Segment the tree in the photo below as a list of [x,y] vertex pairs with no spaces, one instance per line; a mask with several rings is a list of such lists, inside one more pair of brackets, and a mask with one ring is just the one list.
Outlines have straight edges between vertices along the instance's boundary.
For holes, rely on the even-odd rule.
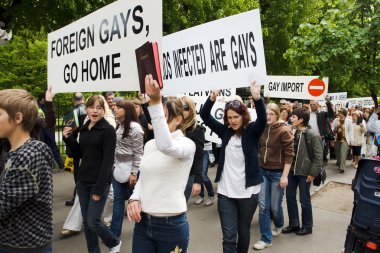
[[2,21],[6,24],[7,30],[11,29],[16,33],[23,31],[39,31],[43,26],[45,31],[50,32],[66,25],[100,8],[114,1],[115,0],[30,0],[26,1],[18,0],[2,0],[0,3],[0,21]]
[[37,95],[45,90],[47,85],[47,73],[46,69],[47,59],[47,43],[45,34],[39,32],[34,35],[32,39],[15,35],[10,42],[0,47],[0,53],[1,57],[0,66],[0,88],[22,88],[32,92],[35,95]]
[[380,57],[379,44],[380,18],[380,2],[377,0],[360,0],[348,2],[344,0],[328,1],[328,8],[324,13],[323,17],[318,24],[314,24],[306,23],[302,24],[298,30],[298,36],[294,37],[291,41],[290,47],[285,54],[285,58],[290,60],[297,74],[315,74],[329,77],[329,91],[347,91],[349,97],[360,96],[371,94],[372,97],[376,97],[379,90],[380,71],[379,66]]

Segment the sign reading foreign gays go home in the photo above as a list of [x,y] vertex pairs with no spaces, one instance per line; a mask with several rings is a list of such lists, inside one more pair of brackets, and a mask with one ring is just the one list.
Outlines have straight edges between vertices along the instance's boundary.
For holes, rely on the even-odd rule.
[[162,68],[164,83],[163,93],[174,95],[179,93],[217,89],[247,87],[253,80],[257,80],[260,85],[264,83],[266,75],[266,69],[262,35],[259,9],[254,10],[232,16],[197,26],[163,37]]
[[135,50],[147,41],[157,41],[161,46],[162,30],[162,0],[119,0],[100,9],[48,35],[48,85],[53,87],[53,92],[100,91],[134,91],[139,90],[139,85],[135,54]]
[[328,91],[328,78],[319,79],[319,76],[267,76],[267,79],[264,85],[264,96],[268,97],[277,98],[301,99],[306,100],[313,100],[324,99]]

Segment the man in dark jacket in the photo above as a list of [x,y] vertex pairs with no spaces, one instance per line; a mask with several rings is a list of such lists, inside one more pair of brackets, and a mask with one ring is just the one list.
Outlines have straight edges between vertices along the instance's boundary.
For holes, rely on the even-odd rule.
[[325,99],[326,101],[327,112],[323,111],[320,111],[318,101],[314,100],[310,100],[310,108],[311,110],[309,123],[312,129],[321,137],[323,146],[323,159],[326,164],[327,162],[327,156],[329,148],[329,135],[332,131],[331,130],[330,123],[335,117],[335,113],[332,106],[329,95],[326,95]]

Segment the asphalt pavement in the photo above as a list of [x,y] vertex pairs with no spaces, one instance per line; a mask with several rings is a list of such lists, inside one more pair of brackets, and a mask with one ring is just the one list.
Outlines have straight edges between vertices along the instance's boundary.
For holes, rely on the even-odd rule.
[[[274,237],[272,246],[261,251],[267,253],[279,252],[284,253],[292,252],[303,253],[340,253],[344,244],[347,226],[350,222],[353,198],[353,194],[350,189],[349,185],[355,174],[355,170],[348,161],[346,171],[343,175],[338,172],[335,165],[335,159],[327,165],[327,181],[324,186],[316,187],[313,186],[311,190],[314,194],[312,198],[314,223],[313,234],[304,236],[298,236],[294,234],[282,234],[277,237]],[[194,204],[195,198],[190,198],[188,205],[188,216],[190,227],[190,242],[188,250],[189,253],[222,253],[222,236],[218,212],[217,211],[217,198],[212,206],[198,205]],[[53,253],[83,253],[87,252],[85,239],[83,232],[78,235],[63,239],[59,236],[64,222],[71,208],[64,205],[65,201],[72,197],[74,185],[72,174],[65,172],[59,172],[54,174],[54,225]],[[125,217],[123,225],[123,229],[121,237],[122,243],[121,253],[131,253],[132,234],[134,224]],[[252,249],[254,243],[260,239],[258,219],[258,208],[251,225],[251,233],[250,252],[257,252]],[[337,182],[344,186],[341,191],[332,192],[331,188],[332,182]],[[284,208],[285,226],[288,226],[288,220],[285,197],[284,198]],[[216,167],[209,168],[209,175],[212,180],[215,178]],[[103,243],[100,243],[102,252],[108,252]],[[345,208],[339,208],[343,204]],[[216,191],[216,186],[214,183],[214,188]],[[334,194],[326,194],[330,192]]]

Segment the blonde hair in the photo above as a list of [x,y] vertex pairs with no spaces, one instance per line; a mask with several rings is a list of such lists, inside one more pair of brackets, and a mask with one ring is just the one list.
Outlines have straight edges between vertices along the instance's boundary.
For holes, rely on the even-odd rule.
[[29,132],[32,130],[36,122],[38,115],[38,107],[36,99],[28,92],[22,89],[5,89],[0,91],[0,108],[6,111],[9,116],[9,122],[14,121],[17,113],[22,113],[22,122],[21,126],[24,131]]
[[196,110],[195,103],[191,98],[187,96],[183,96],[181,99],[181,100],[183,104],[188,106],[189,110],[189,117],[183,119],[183,129],[188,130],[186,129],[193,130],[196,128],[197,123],[196,114]]
[[268,103],[266,107],[268,111],[269,110],[273,111],[276,115],[277,117],[277,121],[281,120],[280,119],[280,109],[278,105],[274,103],[270,103],[269,104]]
[[181,99],[178,98],[173,96],[171,96],[163,99],[163,105],[166,106],[168,113],[167,118],[168,116],[168,118],[167,122],[170,123],[175,117],[180,116],[182,117],[182,121],[177,127],[177,129],[180,129],[184,134],[186,130],[184,127],[183,122],[184,122],[183,105]]

